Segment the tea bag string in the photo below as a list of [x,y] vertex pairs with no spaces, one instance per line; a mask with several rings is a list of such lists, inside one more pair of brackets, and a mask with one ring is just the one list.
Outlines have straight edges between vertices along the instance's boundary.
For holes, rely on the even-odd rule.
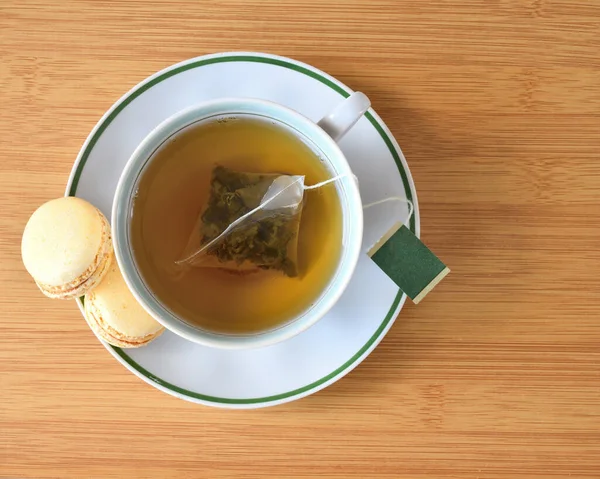
[[406,198],[397,196],[385,198],[362,206],[364,211],[372,207],[383,204],[389,202],[395,201],[407,204],[409,211],[407,216],[403,223],[405,226],[409,222],[414,213],[414,203]]
[[329,179],[310,186],[304,185],[303,188],[305,190],[309,190],[316,189],[331,183],[348,176],[353,176],[356,182],[357,181],[358,181],[357,177],[354,175],[350,173],[343,173],[345,174],[340,174],[334,177]]
[[[414,204],[409,200],[403,197],[396,196],[386,198],[364,205],[363,206],[363,210],[389,202],[395,201],[407,204],[409,209],[407,217],[403,223],[406,224],[410,221],[411,218],[414,213]],[[340,179],[351,175],[358,183],[358,179],[355,174],[349,173],[344,173],[334,177],[311,186],[304,186],[304,190],[309,190],[318,188],[334,182]]]

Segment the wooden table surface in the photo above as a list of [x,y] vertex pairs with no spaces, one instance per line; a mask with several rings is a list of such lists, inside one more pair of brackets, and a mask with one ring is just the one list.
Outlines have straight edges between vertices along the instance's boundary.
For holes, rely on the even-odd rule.
[[[600,3],[596,0],[430,0],[426,1],[382,0],[290,1],[286,0],[146,1],[1,0],[0,15],[0,477],[63,478],[151,477],[252,478],[276,477],[399,478],[600,478]],[[38,205],[63,193],[72,164],[87,134],[112,103],[143,78],[171,64],[198,55],[227,50],[253,50],[286,55],[315,65],[367,94],[400,143],[410,165],[420,198],[423,237],[454,271],[419,307],[408,305],[381,345],[351,375],[316,395],[283,406],[253,411],[217,410],[180,401],[146,385],[113,359],[92,335],[73,302],[52,301],[40,295],[20,260],[20,237],[27,218]]]

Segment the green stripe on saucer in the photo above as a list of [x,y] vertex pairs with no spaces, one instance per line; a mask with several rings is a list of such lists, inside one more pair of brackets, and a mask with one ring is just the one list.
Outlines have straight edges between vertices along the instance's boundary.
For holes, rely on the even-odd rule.
[[398,223],[391,229],[367,252],[372,260],[417,304],[451,271],[427,247],[406,227],[402,223]]

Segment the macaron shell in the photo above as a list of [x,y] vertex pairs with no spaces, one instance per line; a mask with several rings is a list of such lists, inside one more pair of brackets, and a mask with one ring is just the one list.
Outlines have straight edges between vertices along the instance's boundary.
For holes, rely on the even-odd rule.
[[106,325],[101,319],[99,311],[94,307],[93,302],[89,301],[85,303],[85,317],[88,324],[97,336],[111,345],[123,348],[132,348],[144,346],[162,334],[164,330],[164,328],[153,334],[151,334],[143,338],[138,338],[134,339],[125,337]]
[[110,332],[112,336],[133,343],[143,340],[163,331],[163,326],[152,318],[137,301],[127,286],[116,261],[113,260],[106,275],[100,284],[90,292],[86,294],[85,301],[86,310],[93,316],[93,320],[100,329]]
[[73,282],[82,282],[93,273],[104,259],[98,255],[104,249],[107,236],[110,240],[110,230],[107,220],[98,209],[84,200],[73,197],[64,197],[47,202],[35,211],[26,225],[22,239],[22,256],[25,267],[37,283],[50,287],[58,287],[68,285]]
[[47,296],[53,299],[72,299],[84,296],[101,282],[109,270],[110,266],[115,260],[112,251],[103,255],[103,259],[101,263],[90,277],[84,280],[83,283],[69,285],[62,287],[49,287],[46,285],[36,283],[41,291]]

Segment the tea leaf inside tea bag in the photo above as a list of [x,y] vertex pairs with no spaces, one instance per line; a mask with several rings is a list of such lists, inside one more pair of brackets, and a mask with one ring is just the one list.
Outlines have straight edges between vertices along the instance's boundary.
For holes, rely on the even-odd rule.
[[300,178],[303,182],[303,177],[291,177],[283,175],[236,172],[218,165],[213,172],[209,201],[202,215],[200,224],[201,246],[207,245],[225,231],[229,226],[261,205],[265,204],[221,238],[206,248],[206,254],[213,256],[228,269],[235,269],[248,262],[262,269],[280,270],[289,277],[296,277],[298,273],[295,243],[297,239],[302,202],[302,184],[298,187],[294,184],[300,182],[291,178]]

